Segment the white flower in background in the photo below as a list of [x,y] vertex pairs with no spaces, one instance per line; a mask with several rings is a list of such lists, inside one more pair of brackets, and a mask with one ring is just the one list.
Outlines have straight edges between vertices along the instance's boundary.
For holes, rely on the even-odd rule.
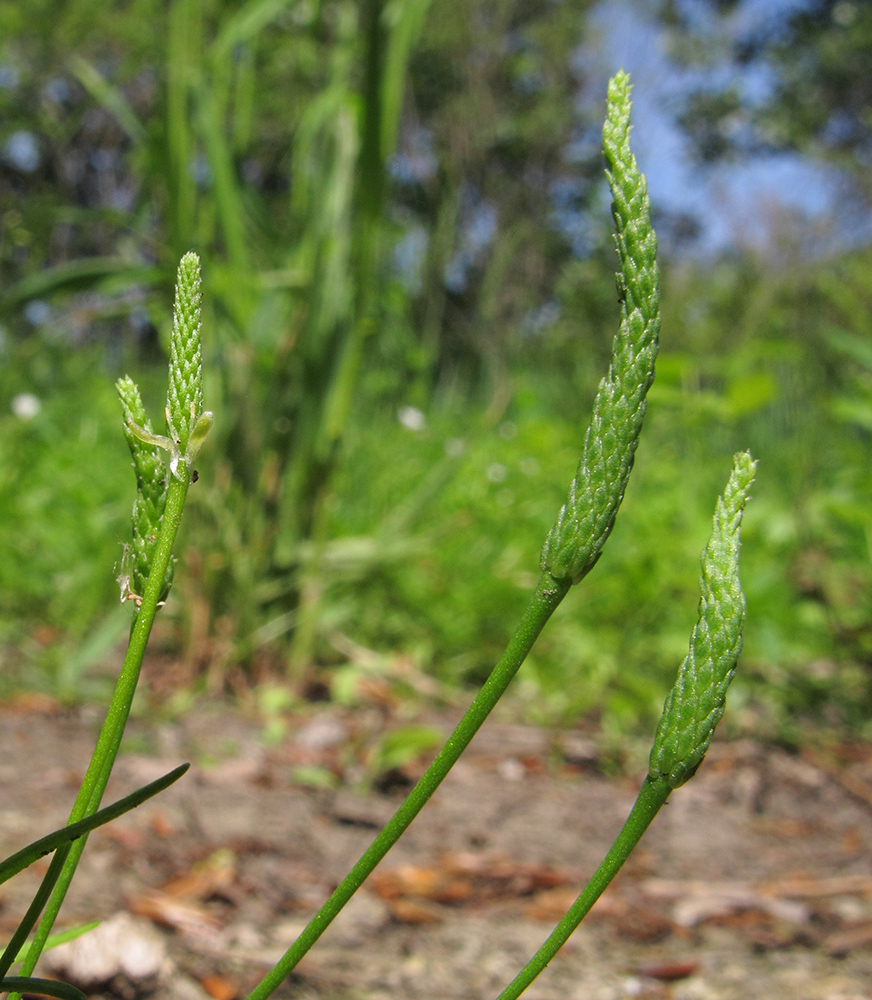
[[412,431],[421,431],[426,425],[426,418],[424,413],[420,410],[411,406],[404,406],[398,410],[397,417],[402,426]]
[[505,481],[508,471],[505,465],[497,462],[493,462],[488,467],[486,471],[487,478],[492,482],[497,483]]
[[24,420],[29,420],[35,417],[40,413],[42,406],[41,399],[30,393],[20,393],[13,397],[11,404],[12,411],[17,418]]

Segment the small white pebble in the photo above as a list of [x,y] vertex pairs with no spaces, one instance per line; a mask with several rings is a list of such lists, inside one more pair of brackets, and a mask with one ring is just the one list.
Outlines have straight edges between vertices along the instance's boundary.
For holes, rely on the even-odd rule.
[[526,774],[526,769],[521,761],[513,757],[509,757],[501,761],[497,765],[497,773],[503,780],[511,782],[517,782],[523,780]]

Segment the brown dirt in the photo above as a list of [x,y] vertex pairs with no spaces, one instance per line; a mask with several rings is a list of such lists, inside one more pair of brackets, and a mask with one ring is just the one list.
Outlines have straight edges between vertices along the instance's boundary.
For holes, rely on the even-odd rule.
[[[327,707],[294,719],[280,744],[265,749],[260,725],[224,707],[200,707],[180,722],[134,720],[107,797],[111,801],[187,759],[193,769],[174,788],[92,836],[63,914],[65,925],[96,918],[117,929],[121,944],[99,944],[100,960],[50,953],[50,969],[75,979],[95,997],[242,998],[294,937],[400,801],[398,785],[420,771],[420,764],[386,776],[383,793],[357,794],[366,740],[380,723]],[[624,871],[570,943],[526,994],[532,1000],[619,1000],[634,997],[693,1000],[871,1000],[872,983],[872,748],[852,745],[829,757],[743,742],[715,745],[696,778],[673,795]],[[443,787],[381,867],[373,887],[360,893],[275,996],[287,998],[474,1000],[495,997],[541,942],[607,849],[632,803],[639,779],[608,779],[600,773],[595,749],[572,734],[559,741],[535,728],[489,722]],[[17,707],[0,712],[4,733],[0,850],[9,853],[64,822],[100,721],[91,711],[45,713]],[[37,874],[29,870],[0,888],[0,931],[8,937],[29,901]],[[307,787],[293,780],[298,767],[315,765],[344,777],[337,790]],[[154,967],[137,968],[134,958],[153,949]],[[447,732],[454,717],[428,719]]]

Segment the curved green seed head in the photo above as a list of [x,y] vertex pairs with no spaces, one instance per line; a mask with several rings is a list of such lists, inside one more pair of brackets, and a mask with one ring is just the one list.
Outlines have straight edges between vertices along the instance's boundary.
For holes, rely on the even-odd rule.
[[630,474],[646,408],[646,395],[654,377],[660,322],[656,234],[651,225],[647,186],[630,148],[630,76],[621,71],[609,82],[607,118],[603,130],[603,144],[612,194],[617,248],[621,269],[618,278],[622,322],[614,341],[610,369],[599,386],[576,475],[569,488],[567,500],[545,542],[540,561],[542,569],[558,579],[580,580],[595,564],[612,529]]
[[746,451],[735,456],[732,473],[723,495],[717,502],[712,535],[702,555],[701,595],[698,621],[692,632],[689,651],[680,669],[675,685],[666,700],[650,757],[649,772],[652,779],[666,778],[671,787],[676,788],[692,777],[705,756],[715,728],[724,712],[727,689],[733,677],[742,642],[742,631],[745,615],[745,599],[739,581],[740,525],[757,464]]
[[[124,417],[123,427],[126,440],[132,456],[137,485],[137,492],[132,511],[133,531],[132,545],[128,550],[126,546],[120,579],[122,600],[135,599],[143,594],[150,570],[166,503],[167,487],[167,472],[165,460],[160,447],[145,442],[133,431],[134,426],[150,435],[152,429],[143,405],[138,386],[126,375],[117,381],[116,386],[121,403]],[[172,582],[173,566],[170,562],[162,589],[161,600],[165,599]]]
[[151,433],[151,425],[144,408],[138,387],[128,375],[117,380],[116,387],[122,407],[124,420],[123,427],[125,438],[132,455],[138,488],[157,492],[157,488],[154,484],[163,476],[164,461],[158,448],[143,442],[131,429],[131,425],[136,425]]

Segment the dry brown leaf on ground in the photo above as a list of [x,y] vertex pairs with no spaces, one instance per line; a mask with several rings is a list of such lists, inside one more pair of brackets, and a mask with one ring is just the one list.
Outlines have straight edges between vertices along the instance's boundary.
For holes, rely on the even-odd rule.
[[131,912],[161,925],[188,935],[197,936],[210,936],[222,927],[221,921],[202,904],[194,900],[181,898],[158,890],[147,890],[129,903]]
[[757,883],[757,889],[764,894],[786,898],[802,898],[811,899],[850,895],[859,895],[872,896],[872,875],[848,875],[823,878],[815,876],[801,876],[791,877]]
[[166,894],[177,898],[203,901],[213,896],[228,898],[228,891],[236,879],[237,858],[231,850],[222,849],[214,852],[202,861],[194,865],[190,871],[172,880],[164,886],[161,891]]
[[370,880],[372,890],[384,899],[389,900],[404,897],[415,897],[445,904],[479,904],[495,900],[529,896],[539,890],[556,888],[573,880],[567,872],[547,865],[530,864],[516,861],[506,855],[490,852],[453,852],[441,855],[434,864],[425,866],[407,865],[375,873]]
[[693,975],[699,971],[700,965],[698,961],[690,960],[681,962],[660,963],[642,966],[636,970],[638,975],[664,982],[675,982]]
[[438,905],[428,900],[414,897],[401,897],[385,900],[392,919],[399,923],[414,925],[421,925],[439,923],[445,919],[445,915]]
[[867,947],[872,943],[872,921],[867,921],[832,934],[825,939],[824,945],[829,955],[836,957],[842,957],[855,949]]
[[549,889],[545,889],[535,894],[529,904],[524,907],[524,915],[529,919],[551,923],[555,923],[562,918],[575,901],[578,895],[578,890],[569,886],[563,886]]
[[206,975],[200,979],[200,983],[206,993],[214,1000],[235,1000],[241,995],[241,991],[238,985],[225,976],[213,975]]
[[840,784],[846,791],[867,805],[872,806],[872,786],[868,782],[827,755],[811,747],[805,747],[802,752],[803,759],[825,773]]
[[681,881],[651,878],[640,884],[643,894],[654,898],[668,900],[672,903],[671,919],[679,926],[689,928],[709,920],[720,918],[750,910],[760,910],[788,923],[803,924],[809,920],[810,910],[801,903],[780,897],[771,892],[766,892],[753,884],[741,881],[704,882],[695,880]]

